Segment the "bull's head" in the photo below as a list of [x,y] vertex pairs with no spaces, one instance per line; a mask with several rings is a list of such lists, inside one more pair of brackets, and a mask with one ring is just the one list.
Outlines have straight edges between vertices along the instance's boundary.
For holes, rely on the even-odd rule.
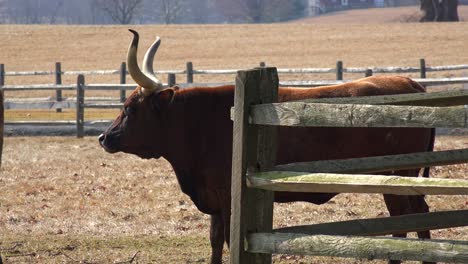
[[159,158],[165,152],[165,140],[160,140],[167,135],[167,130],[163,124],[168,119],[166,111],[172,101],[174,95],[175,89],[171,88],[163,88],[163,86],[154,73],[153,69],[153,65],[154,56],[160,44],[159,36],[147,51],[143,60],[143,70],[140,69],[137,62],[137,51],[139,36],[136,31],[130,30],[134,34],[133,39],[128,49],[127,60],[128,69],[131,76],[138,85],[138,86],[125,102],[123,110],[110,127],[104,133],[99,136],[99,143],[108,153],[114,153],[120,151],[135,154],[143,158]]

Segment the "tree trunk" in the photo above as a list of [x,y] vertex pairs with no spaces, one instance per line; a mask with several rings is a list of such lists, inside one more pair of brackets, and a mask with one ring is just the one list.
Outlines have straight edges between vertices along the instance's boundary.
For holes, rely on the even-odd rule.
[[421,0],[420,8],[424,13],[423,17],[420,20],[420,22],[424,22],[455,21],[459,21],[457,9],[458,5],[458,0]]

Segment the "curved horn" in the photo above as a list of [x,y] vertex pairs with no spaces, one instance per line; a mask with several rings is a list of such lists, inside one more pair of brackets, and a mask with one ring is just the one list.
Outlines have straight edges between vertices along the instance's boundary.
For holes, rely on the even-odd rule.
[[159,81],[154,72],[153,67],[154,57],[159,47],[161,41],[159,37],[158,38],[157,36],[155,41],[150,47],[145,54],[144,58],[143,59],[143,73],[149,77],[154,81],[161,84],[161,81]]
[[137,52],[139,39],[139,35],[136,31],[129,29],[134,35],[133,39],[128,49],[127,58],[127,63],[129,72],[131,76],[134,80],[141,88],[143,93],[147,94],[157,89],[161,89],[162,85],[156,78],[156,81],[151,78],[141,71],[138,65],[137,60]]

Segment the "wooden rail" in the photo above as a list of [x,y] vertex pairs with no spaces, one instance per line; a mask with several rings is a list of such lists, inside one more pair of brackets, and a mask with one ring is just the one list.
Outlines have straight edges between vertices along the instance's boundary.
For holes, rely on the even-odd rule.
[[463,106],[441,107],[407,106],[379,105],[343,104],[334,104],[291,102],[257,105],[251,107],[250,123],[260,125],[290,126],[299,127],[425,127],[429,128],[442,127],[464,128],[468,127],[468,108]]
[[[468,225],[467,210],[444,214],[432,213],[395,218],[356,220],[343,223],[329,223],[305,227],[290,227],[271,231],[272,191],[337,193],[346,192],[409,195],[439,194],[450,195],[468,195],[468,181],[460,179],[440,179],[436,178],[341,174],[335,173],[393,171],[437,165],[462,163],[468,160],[467,149],[430,153],[421,153],[343,160],[308,162],[271,166],[276,153],[274,134],[264,134],[263,129],[274,130],[277,125],[317,127],[329,126],[336,127],[438,127],[442,126],[467,127],[468,109],[462,105],[468,103],[467,93],[463,91],[445,92],[432,95],[388,96],[373,98],[357,98],[312,100],[304,102],[264,103],[276,100],[275,69],[270,67],[239,72],[236,79],[235,106],[232,114],[234,121],[232,178],[231,235],[231,263],[271,263],[271,254],[298,254],[349,257],[369,259],[378,258],[396,260],[413,260],[455,262],[468,262],[468,241],[445,241],[410,239],[355,237],[349,235],[397,234],[412,231],[424,231],[434,228]],[[337,70],[337,79],[341,78],[341,72]],[[447,106],[451,107],[429,107],[428,105]],[[333,236],[321,235],[335,232]],[[285,233],[295,230],[298,234]],[[345,229],[354,230],[348,234]],[[400,105],[390,105],[394,102]],[[444,219],[448,215],[452,218]]]
[[281,233],[253,233],[247,236],[247,248],[248,252],[269,254],[273,253],[282,254],[292,254],[322,256],[331,256],[349,258],[370,259],[412,260],[436,262],[461,263],[468,263],[468,243],[461,241],[427,240],[380,237],[362,237],[342,236],[312,235]]
[[380,156],[360,158],[317,161],[293,163],[274,166],[271,170],[278,171],[288,171],[301,172],[316,173],[320,172],[325,173],[344,173],[348,174],[355,173],[373,173],[389,171],[416,169],[431,166],[439,166],[456,164],[468,162],[468,149],[451,150],[434,152],[426,152],[406,154]]
[[309,174],[301,172],[275,171],[269,171],[249,174],[247,180],[247,186],[251,188],[255,188],[272,191],[301,192],[340,193],[375,193],[405,195],[468,195],[468,181],[464,180],[414,177],[408,177],[381,175],[338,174],[328,173],[317,173]]
[[[373,73],[412,73],[419,72],[422,79],[425,78],[427,72],[448,71],[464,70],[468,69],[468,64],[437,66],[426,66],[425,59],[420,59],[420,67],[401,67],[397,66],[383,67],[376,67],[372,66],[368,67],[344,67],[342,61],[338,61],[335,68],[288,68],[278,69],[277,72],[281,74],[313,74],[336,73],[337,80],[343,80],[343,73],[354,73],[367,74],[369,71]],[[4,76],[22,76],[73,75],[120,75],[120,81],[128,72],[125,67],[122,66],[126,63],[122,63],[119,69],[111,70],[62,71],[61,62],[56,62],[54,71],[12,71],[4,72]],[[187,83],[192,83],[194,80],[194,75],[209,74],[217,75],[222,74],[236,74],[239,69],[195,69],[192,62],[187,62],[185,70],[158,70],[154,72],[157,74],[183,74],[187,75]],[[260,62],[261,67],[265,67],[265,62]]]
[[[6,91],[16,91],[39,90],[73,90],[77,87],[73,85],[39,84],[34,85],[5,85],[1,88]],[[285,81],[279,82],[280,86],[289,87],[316,87],[320,86],[341,84],[346,82],[350,82],[351,80],[345,81]],[[468,77],[462,77],[458,78],[451,78],[429,79],[412,79],[426,86],[437,85],[447,85],[464,83],[468,83]],[[128,84],[89,84],[86,89],[103,90],[133,90],[137,85],[133,83]],[[185,83],[177,84],[183,88],[185,87],[200,86],[212,87],[235,84],[232,82],[221,82],[219,83]],[[169,83],[162,84],[167,87]],[[173,84],[176,83],[174,79]]]
[[312,235],[319,235],[366,236],[388,235],[400,232],[408,233],[413,232],[424,231],[428,229],[434,230],[441,229],[460,227],[466,226],[468,217],[468,210],[454,210],[452,211],[444,211],[429,213],[412,214],[397,216],[366,219],[362,219],[325,223],[309,225],[303,225],[274,229],[273,232],[282,233],[298,233]]

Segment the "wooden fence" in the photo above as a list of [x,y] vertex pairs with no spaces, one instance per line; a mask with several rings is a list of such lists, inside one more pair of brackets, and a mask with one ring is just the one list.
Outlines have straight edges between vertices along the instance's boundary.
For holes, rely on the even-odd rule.
[[[293,254],[347,257],[365,259],[413,260],[468,263],[468,241],[402,239],[387,237],[364,237],[371,235],[383,235],[453,227],[468,226],[468,210],[438,212],[385,218],[367,219],[283,228],[272,231],[273,191],[304,192],[329,192],[378,193],[404,195],[438,194],[451,195],[468,195],[468,180],[369,175],[368,173],[468,162],[468,149],[343,160],[307,162],[274,166],[277,136],[275,126],[400,127],[468,127],[468,109],[462,105],[468,104],[468,91],[367,97],[361,98],[342,98],[276,103],[278,94],[278,76],[275,68],[258,68],[253,70],[239,71],[236,80],[235,103],[232,113],[234,124],[232,177],[231,240],[231,263],[271,263],[271,254]],[[372,123],[363,122],[363,118],[368,121],[373,119]]]
[[[12,103],[6,102],[7,109],[13,105],[18,108],[41,108],[54,109],[58,112],[65,108],[77,108],[77,121],[37,121],[33,122],[27,121],[7,122],[6,125],[77,125],[77,135],[81,137],[84,125],[101,124],[110,124],[109,120],[85,122],[83,113],[85,108],[120,108],[125,99],[127,90],[133,90],[137,84],[126,84],[127,73],[126,64],[122,63],[118,70],[78,71],[63,71],[61,65],[58,61],[55,65],[55,71],[13,72],[5,72],[5,65],[0,64],[0,77],[1,89],[5,91],[48,90],[55,90],[56,94],[55,100],[47,99]],[[346,82],[343,78],[343,73],[364,73],[366,77],[376,73],[404,73],[419,72],[421,78],[413,79],[426,86],[468,83],[468,77],[444,78],[426,78],[426,72],[460,70],[468,69],[468,65],[455,65],[426,67],[425,60],[421,58],[419,67],[388,67],[344,68],[342,62],[338,61],[335,68],[312,68],[290,69],[279,69],[278,72],[288,74],[321,73],[336,73],[336,80],[320,81],[288,81],[280,82],[281,86],[312,87],[337,84]],[[170,86],[176,84],[176,74],[186,74],[186,83],[177,84],[182,87],[188,87],[200,85],[208,87],[234,83],[194,83],[194,74],[235,74],[238,69],[220,70],[195,70],[192,62],[187,62],[185,70],[164,70],[155,72],[159,74],[167,74],[167,82],[163,85]],[[119,84],[88,84],[82,83],[63,85],[62,80],[62,75],[105,75],[108,74],[119,74]],[[56,84],[32,85],[5,85],[6,76],[36,76],[39,75],[54,75]],[[119,91],[120,95],[118,100],[112,100],[100,98],[101,103],[92,103],[92,98],[87,98],[85,103],[84,98],[80,98],[79,94],[85,90],[109,90]],[[76,90],[77,95],[76,100],[64,100],[61,92],[65,90]],[[260,66],[265,68],[265,63],[261,61]]]

